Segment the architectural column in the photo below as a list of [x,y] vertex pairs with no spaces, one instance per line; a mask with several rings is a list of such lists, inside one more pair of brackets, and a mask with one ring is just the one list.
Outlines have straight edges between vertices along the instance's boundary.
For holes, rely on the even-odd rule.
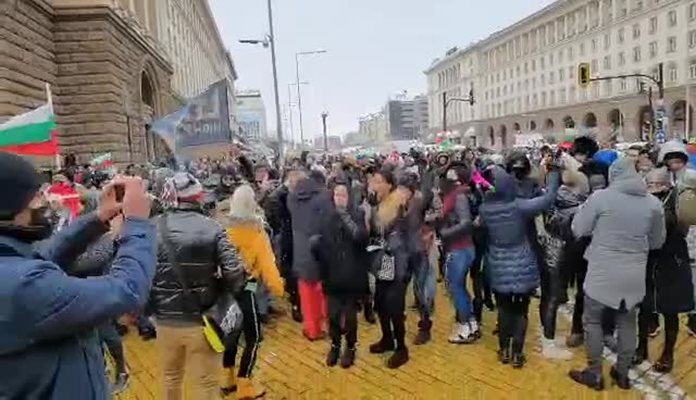
[[149,10],[150,4],[149,4],[151,0],[141,0],[143,1],[144,13],[143,17],[144,19],[144,26],[151,34],[153,31],[150,22],[150,18],[149,14],[150,14]]
[[598,8],[597,10],[599,26],[604,26],[604,16],[605,18],[604,11],[604,0],[599,0],[598,4]]
[[135,13],[135,0],[129,0],[129,8],[131,12]]

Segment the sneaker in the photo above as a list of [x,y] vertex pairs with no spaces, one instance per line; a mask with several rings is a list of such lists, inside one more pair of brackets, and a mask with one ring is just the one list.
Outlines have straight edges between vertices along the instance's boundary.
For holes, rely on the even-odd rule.
[[327,366],[332,367],[336,365],[338,361],[340,353],[340,347],[335,345],[332,345],[328,354],[327,353],[326,364]]
[[449,338],[449,342],[455,344],[460,344],[467,343],[473,340],[470,328],[468,323],[463,324],[457,323],[454,327],[452,332]]
[[481,338],[481,333],[478,321],[474,318],[471,318],[468,323],[469,324],[469,328],[471,332],[471,336],[475,339],[474,340]]
[[566,346],[569,348],[576,348],[582,346],[584,342],[584,335],[581,333],[571,333],[566,339]]
[[395,347],[393,340],[387,340],[383,338],[379,341],[369,346],[369,352],[373,354],[382,354],[389,351],[394,351]]
[[117,374],[116,379],[113,385],[112,386],[112,395],[116,395],[122,392],[128,387],[129,381],[129,375],[126,371],[121,373]]
[[527,361],[526,356],[522,353],[513,353],[511,363],[513,368],[518,369],[522,368],[526,363]]
[[356,352],[355,346],[346,346],[341,356],[340,363],[342,368],[348,368],[352,366],[354,364]]
[[610,370],[610,375],[612,379],[616,384],[620,388],[624,390],[631,390],[631,383],[628,375],[620,375],[618,371],[613,365]]
[[585,369],[586,370],[571,370],[568,374],[570,378],[576,382],[595,390],[600,391],[604,390],[604,381],[601,375],[598,376],[589,370]]
[[388,360],[386,366],[390,369],[396,369],[407,363],[409,359],[409,354],[408,349],[404,347],[396,350]]
[[569,360],[573,358],[573,354],[569,350],[562,348],[556,343],[554,339],[548,339],[543,337],[541,338],[542,346],[542,353],[543,357],[547,359],[558,360]]
[[157,338],[157,334],[155,329],[144,329],[140,330],[139,328],[139,334],[143,341],[147,341],[152,340]]

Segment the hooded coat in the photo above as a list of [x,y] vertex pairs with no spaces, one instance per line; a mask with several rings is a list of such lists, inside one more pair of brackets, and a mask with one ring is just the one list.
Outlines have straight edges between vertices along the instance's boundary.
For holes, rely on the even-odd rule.
[[298,279],[315,282],[320,280],[320,272],[318,263],[312,253],[310,243],[313,236],[320,235],[323,224],[331,213],[333,207],[330,194],[323,184],[313,179],[307,178],[300,181],[294,191],[288,195],[288,207],[291,217],[293,244],[293,252],[292,269]]
[[486,265],[491,285],[493,291],[500,294],[529,294],[539,285],[539,273],[536,254],[533,250],[528,233],[529,223],[536,215],[552,206],[560,183],[560,176],[555,172],[551,173],[548,191],[542,195],[534,198],[528,199],[519,198],[515,179],[501,168],[495,167],[493,174],[495,192],[489,192],[480,209],[480,216],[481,222],[486,229],[488,240],[488,252],[486,258]]
[[645,184],[636,170],[633,161],[625,159],[613,164],[609,172],[610,183],[607,189],[595,192],[578,212],[572,223],[572,231],[576,237],[592,236],[592,240],[585,252],[585,258],[588,262],[588,270],[584,286],[585,293],[592,299],[617,310],[623,307],[629,310],[642,301],[645,294],[645,282],[646,264],[649,250],[659,249],[665,241],[665,226],[662,205],[658,199],[648,194]]

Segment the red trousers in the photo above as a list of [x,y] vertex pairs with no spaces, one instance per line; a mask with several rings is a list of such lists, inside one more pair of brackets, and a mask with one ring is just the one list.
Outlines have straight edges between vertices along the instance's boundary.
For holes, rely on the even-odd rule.
[[300,299],[300,305],[303,317],[304,333],[310,340],[315,340],[321,338],[327,319],[327,306],[321,283],[318,281],[310,281],[298,280],[298,287]]

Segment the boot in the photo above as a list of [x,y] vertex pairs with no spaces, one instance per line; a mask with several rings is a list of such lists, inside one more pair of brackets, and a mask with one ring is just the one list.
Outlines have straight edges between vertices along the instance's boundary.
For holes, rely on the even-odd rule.
[[431,340],[431,333],[432,321],[426,320],[419,321],[418,325],[419,329],[415,340],[414,341],[414,345],[421,345],[425,344]]
[[616,384],[620,388],[624,390],[631,390],[631,383],[628,375],[621,375],[616,368],[612,366],[610,371],[610,375],[612,379]]
[[116,379],[112,387],[112,395],[116,395],[122,392],[128,387],[129,381],[129,374],[126,372],[122,372],[117,374]]
[[554,339],[548,339],[542,336],[541,340],[542,344],[542,353],[543,357],[547,359],[558,360],[569,360],[573,358],[573,354],[566,349],[560,348],[556,343]]
[[235,367],[230,367],[225,370],[225,377],[223,385],[221,389],[222,397],[227,396],[236,391],[237,391],[237,377]]
[[340,363],[342,368],[348,368],[354,364],[356,351],[355,345],[347,345],[344,350],[341,356]]
[[663,353],[659,360],[654,364],[653,368],[656,372],[663,373],[669,373],[672,371],[674,364],[674,359],[672,355],[668,355]]
[[297,305],[292,305],[291,313],[292,317],[292,319],[296,322],[301,323],[303,320],[302,314],[299,306]]
[[370,324],[374,324],[377,322],[372,303],[370,302],[366,302],[364,306],[364,317],[366,321]]
[[527,361],[526,356],[522,353],[513,353],[511,363],[513,368],[518,369],[522,368],[526,363]]
[[407,347],[402,347],[404,348],[397,349],[387,361],[387,368],[392,369],[396,369],[407,363],[409,359],[409,355]]
[[332,367],[336,365],[338,361],[340,353],[340,346],[338,345],[332,344],[329,352],[326,359],[326,365],[330,367]]
[[370,353],[375,354],[382,354],[389,351],[394,351],[395,347],[393,339],[382,338],[381,340],[371,345],[370,345],[369,349]]
[[265,390],[255,388],[253,384],[249,378],[238,378],[238,387],[236,400],[251,400],[260,398],[265,395]]
[[566,339],[566,346],[569,348],[574,348],[582,346],[584,342],[584,335],[581,333],[571,333]]
[[570,378],[576,382],[598,391],[602,391],[604,388],[604,381],[601,375],[598,376],[592,372],[588,369],[583,370],[571,370],[569,373]]
[[511,360],[511,356],[509,347],[505,349],[499,349],[498,352],[498,360],[503,364],[509,364]]

